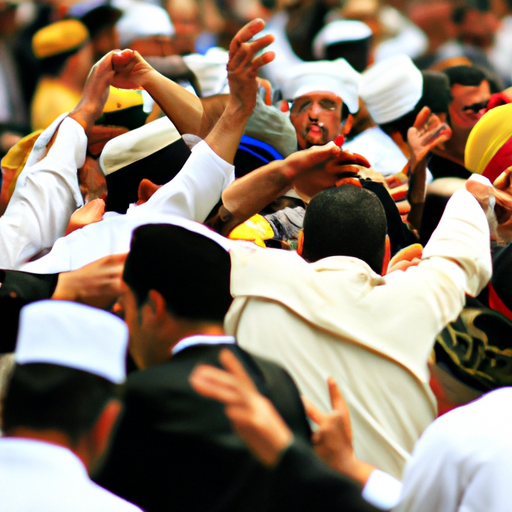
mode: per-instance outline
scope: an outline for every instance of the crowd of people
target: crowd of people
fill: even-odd
[[[264,1],[169,0],[163,5],[143,0],[85,0],[77,3],[0,1],[0,319],[0,510],[278,511],[507,511],[511,502],[512,448],[509,435],[512,376],[512,133],[512,59],[508,42],[512,3],[504,0],[380,0]]]

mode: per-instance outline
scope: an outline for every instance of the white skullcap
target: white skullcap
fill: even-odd
[[[397,119],[411,111],[421,98],[423,91],[423,78],[419,69],[415,66],[410,57],[403,55],[398,55],[375,64],[362,73],[359,92],[360,96],[365,103],[369,113],[377,124],[383,124]]]
[[[352,68],[345,59],[337,59],[333,61],[326,61],[306,62],[287,69],[286,76],[282,90],[284,100],[292,100],[309,93],[315,92],[326,91],[331,92],[339,96],[346,105],[351,113],[358,112],[358,93],[360,74]]]
[[[136,39],[154,36],[168,36],[172,37],[175,33],[174,27],[166,10],[159,6],[139,0],[133,0],[129,1],[117,1],[112,4],[123,10],[124,13],[116,24],[116,30],[118,34],[121,48],[127,48]]]
[[[371,29],[364,22],[353,20],[337,20],[326,25],[317,35],[313,41],[313,51],[315,58],[320,59],[325,58],[325,51],[327,47],[333,44],[345,42],[359,41],[371,37],[372,33]]]
[[[107,142],[102,151],[99,161],[100,167],[104,174],[108,175],[128,165],[138,161],[162,149],[180,138],[180,134],[173,124],[167,117],[163,117],[114,138]]]
[[[14,360],[19,364],[36,363],[54,364],[84,371],[104,378],[116,384],[122,383],[126,380],[125,362],[128,340],[128,330],[124,322],[110,313],[91,307],[72,302],[51,300],[45,300],[32,303],[22,308],[20,313],[19,328]]]
[[[201,88],[202,96],[205,97],[223,93],[227,84],[227,64],[229,59],[229,55],[227,51],[221,48],[214,47],[209,49],[204,55],[198,54],[192,54],[183,56],[183,60],[196,76],[199,82]]]

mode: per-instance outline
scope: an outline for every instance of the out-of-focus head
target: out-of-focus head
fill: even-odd
[[[465,149],[465,166],[469,171],[481,174],[493,181],[506,169],[512,165],[512,104],[506,104],[492,109],[482,116],[470,132]]]
[[[398,55],[375,64],[362,73],[360,87],[360,96],[364,102],[372,119],[379,125],[393,121],[412,111],[422,96],[423,88],[423,80],[421,72],[407,55]]]
[[[473,127],[486,111],[491,94],[489,83],[484,72],[478,68],[465,65],[461,65],[445,69],[443,72],[448,78],[450,82],[451,92],[453,100],[450,104],[449,109],[450,119],[452,127],[457,128],[469,129]]]
[[[365,261],[375,272],[380,273],[382,269],[385,250],[385,239],[387,231],[386,215],[381,202],[375,194],[361,187],[350,185],[344,185],[325,190],[313,197],[308,206],[304,220],[304,239],[302,255],[305,259],[311,262],[330,256],[351,256]]]
[[[73,63],[71,71],[75,80],[80,79],[84,84],[93,62],[93,51],[86,26],[78,20],[70,19],[56,22],[46,26],[35,33],[32,40],[32,48],[35,56],[40,60],[43,73],[54,76],[58,76],[69,62]]]
[[[79,20],[86,26],[89,32],[94,51],[94,60],[97,61],[107,53],[112,50],[119,48],[119,41],[115,26],[122,14],[121,10],[111,5],[110,0],[85,0],[72,5],[67,13],[67,17]]]
[[[287,72],[287,77],[282,90],[284,99],[288,101],[293,101],[290,114],[290,119],[297,133],[298,146],[303,149],[316,145],[322,145],[335,139],[342,132],[342,109],[345,104],[351,114],[358,111],[359,74],[342,58],[335,61],[321,61],[305,63],[295,66]]]
[[[121,320],[104,311],[71,302],[47,300],[29,304],[21,310],[15,356],[16,366],[5,398],[2,416],[4,431],[9,434],[19,427],[42,431],[57,430],[67,435],[73,445],[94,425],[106,404],[116,396],[117,386],[125,381],[126,375],[125,369],[128,337],[127,328]]]
[[[116,24],[116,29],[119,37],[119,41],[121,48],[130,48],[137,51],[144,56],[158,56],[162,57],[174,54],[173,38],[175,34],[175,30],[167,12],[162,8],[158,6],[144,1],[130,0],[120,0],[115,4],[122,9],[124,13]]]
[[[369,65],[373,40],[371,30],[365,23],[355,20],[337,20],[328,24],[318,33],[313,42],[313,52],[316,59],[334,60],[340,58],[344,58],[356,71],[361,72]]]

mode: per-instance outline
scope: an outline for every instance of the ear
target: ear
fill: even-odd
[[[304,233],[302,228],[299,232],[298,238],[298,242],[297,253],[301,256],[302,256],[304,240]]]
[[[349,134],[352,128],[353,124],[353,118],[352,114],[349,114],[342,128],[342,134],[345,136]]]
[[[96,422],[88,433],[83,436],[77,449],[77,454],[84,462],[90,473],[93,472],[101,460],[109,445],[117,420],[122,409],[122,405],[120,401],[116,399],[111,399],[106,404]]]
[[[148,292],[148,294],[146,301],[144,305],[148,306],[152,315],[156,318],[161,318],[162,316],[167,314],[166,301],[162,294],[156,290],[152,289]]]

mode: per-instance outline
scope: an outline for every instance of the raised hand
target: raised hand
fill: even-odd
[[[126,49],[121,51],[117,50],[112,53],[112,67],[115,73],[113,78],[112,85],[119,88],[128,89],[135,89],[144,88],[152,72],[156,72],[151,65],[146,62],[138,52],[130,49]]]
[[[69,115],[72,118],[82,125],[87,134],[92,129],[96,120],[102,115],[103,109],[109,94],[109,87],[111,84],[115,73],[112,66],[112,57],[115,52],[109,52],[93,66],[84,86],[81,99],[77,105]]]
[[[259,69],[264,65],[272,61],[275,56],[274,52],[266,52],[256,57],[258,53],[274,41],[273,35],[267,35],[259,39],[253,40],[251,39],[264,28],[265,24],[262,19],[255,19],[240,29],[231,42],[229,50],[229,61],[227,67],[230,90],[230,101],[232,105],[242,110],[252,113],[256,103],[256,98],[258,87],[257,74]]]
[[[285,160],[294,171],[295,175],[293,182],[293,187],[303,200],[307,202],[315,195],[325,189],[338,184],[344,173],[352,173],[353,176],[357,175],[360,167],[369,168],[370,164],[363,156],[345,151],[341,150],[334,142],[330,142],[323,146],[313,146],[308,149],[294,153]]]
[[[219,353],[219,359],[225,370],[206,365],[199,365],[190,376],[190,382],[193,388],[202,395],[219,401],[225,404],[225,411],[237,433],[257,458],[266,466],[272,466],[277,463],[280,452],[291,443],[293,435],[270,401],[258,392],[254,384],[242,365],[231,351],[224,349]]]
[[[349,410],[347,405],[333,378],[329,377],[327,381],[333,411],[328,414],[323,413],[309,400],[303,397],[306,412],[311,420],[320,427],[312,436],[315,452],[324,462],[333,469],[357,480],[364,485],[370,474],[375,468],[369,464],[363,462],[356,458],[352,443],[352,434]]]
[[[407,140],[411,154],[411,168],[423,160],[434,147],[449,139],[452,134],[452,130],[446,123],[442,123],[437,115],[431,114],[431,110],[427,107],[424,107],[417,116],[414,125],[408,131]]]

